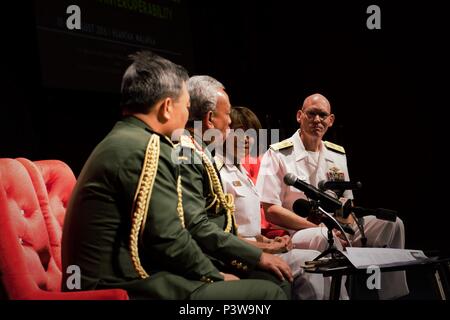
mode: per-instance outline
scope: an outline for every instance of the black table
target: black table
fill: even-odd
[[[449,283],[450,275],[450,257],[435,256],[411,262],[403,263],[398,263],[394,265],[384,266],[379,267],[380,272],[404,271],[418,268],[434,272],[435,286],[439,296],[443,300],[450,298],[450,287]],[[346,265],[334,265],[329,267],[325,265],[317,267],[314,269],[305,269],[306,272],[322,274],[325,277],[332,277],[330,291],[330,300],[339,300],[341,284],[342,284],[342,276],[365,275],[371,276],[367,272],[367,268],[359,269],[355,268],[349,261]]]

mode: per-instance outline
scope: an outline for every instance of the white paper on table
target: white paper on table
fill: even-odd
[[[399,249],[387,248],[371,248],[351,247],[347,247],[346,252],[342,252],[356,268],[362,269],[373,265],[381,267],[395,266],[399,265],[420,263],[423,259],[427,259],[427,257],[422,250]]]

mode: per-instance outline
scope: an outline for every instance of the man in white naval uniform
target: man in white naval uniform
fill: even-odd
[[[297,113],[297,118],[300,128],[292,137],[273,145],[263,156],[257,182],[257,189],[260,194],[267,219],[271,222],[292,231],[292,242],[296,248],[311,249],[323,251],[328,247],[326,230],[292,212],[292,205],[298,198],[305,198],[304,193],[291,186],[287,186],[283,181],[285,174],[292,173],[302,180],[316,187],[321,180],[350,180],[347,167],[347,162],[344,147],[322,140],[325,133],[333,124],[335,118],[331,111],[331,106],[327,99],[319,94],[313,94],[305,99],[302,107]],[[364,221],[364,227],[367,240],[367,246],[378,247],[404,248],[404,226],[402,221],[399,217],[395,222],[380,220],[373,216],[365,216]],[[404,272],[391,272],[381,274],[381,288],[378,292],[380,299],[391,299],[400,297],[409,293]],[[350,238],[353,246],[361,246],[361,234],[355,222],[350,220],[351,226],[356,233]],[[344,191],[343,198],[353,199],[352,191]],[[338,248],[342,248],[340,240],[334,240]]]

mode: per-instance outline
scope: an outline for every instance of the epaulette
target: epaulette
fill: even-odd
[[[221,170],[224,165],[224,163],[223,159],[218,157],[214,157],[215,164],[219,172]]]
[[[196,148],[190,136],[185,135],[181,135],[179,139],[179,143],[181,147],[189,148],[193,149],[197,149]]]
[[[289,147],[293,147],[293,143],[290,139],[286,139],[282,141],[274,144],[270,145],[270,148],[275,151],[281,150]]]
[[[341,146],[327,141],[323,141],[324,145],[329,149],[336,152],[343,154],[345,154],[345,149]]]

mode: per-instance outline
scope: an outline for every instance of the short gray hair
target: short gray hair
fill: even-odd
[[[187,87],[189,92],[190,98],[190,106],[189,115],[188,126],[193,126],[193,121],[201,121],[206,113],[210,111],[215,111],[218,97],[217,91],[221,89],[225,89],[222,83],[211,77],[204,75],[199,76],[194,76],[189,79],[187,83]]]

